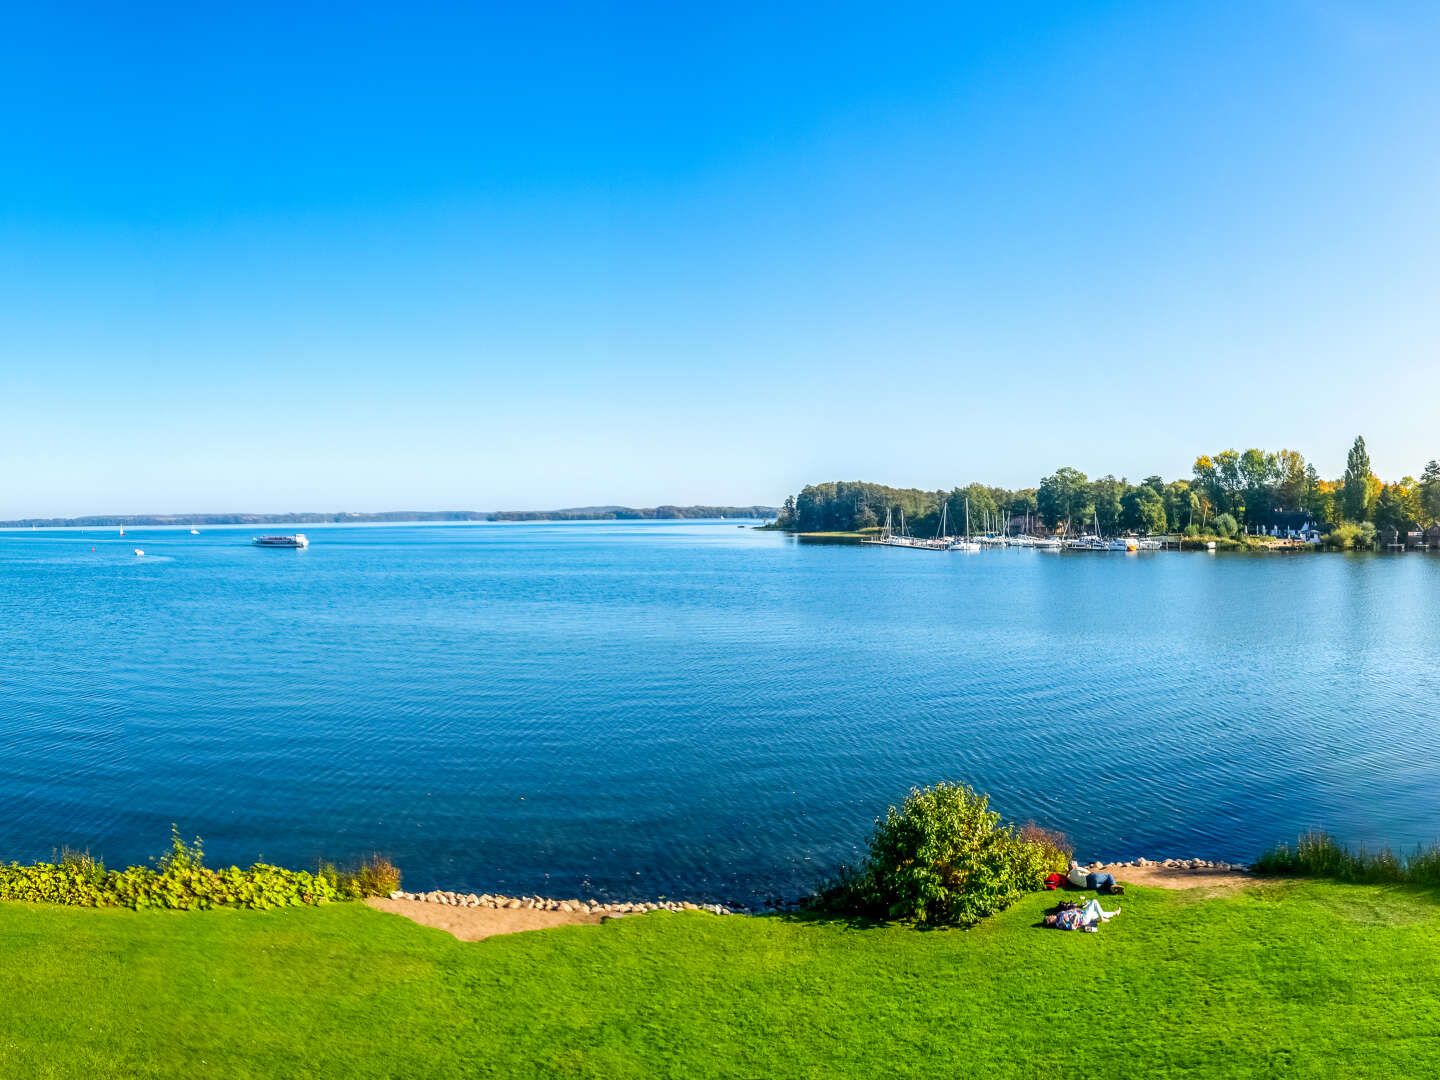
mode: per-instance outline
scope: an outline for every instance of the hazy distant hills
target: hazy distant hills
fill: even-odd
[[[340,523],[439,521],[630,520],[648,519],[737,518],[775,518],[779,508],[766,506],[667,506],[648,508],[604,506],[572,508],[544,511],[396,511],[369,513],[343,512],[328,513],[320,512],[276,514],[229,513],[153,515],[97,515],[69,518],[30,518],[0,522],[2,528],[121,527],[159,526],[189,527],[227,525],[288,525]]]

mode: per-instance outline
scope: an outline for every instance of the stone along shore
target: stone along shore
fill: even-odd
[[[1169,858],[1161,860],[1150,860],[1142,857],[1131,861],[1107,863],[1091,863],[1085,869],[1093,871],[1104,869],[1112,871],[1117,868],[1141,867],[1196,870],[1210,870],[1232,872],[1248,872],[1249,867],[1243,864],[1220,861],[1210,861],[1199,859],[1179,859]]]
[[[553,911],[571,913],[584,913],[614,917],[660,910],[677,911],[704,911],[719,915],[744,913],[746,909],[718,904],[698,904],[669,900],[610,903],[580,899],[558,900],[537,896],[508,897],[500,895],[467,893],[439,890],[420,893],[396,890],[388,895],[391,900],[405,900],[467,908]]]

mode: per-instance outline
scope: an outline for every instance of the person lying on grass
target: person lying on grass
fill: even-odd
[[[1046,927],[1064,930],[1083,930],[1089,932],[1098,932],[1099,924],[1119,915],[1121,909],[1117,908],[1112,912],[1104,911],[1098,900],[1091,899],[1083,907],[1061,905],[1060,911],[1045,915],[1044,922]]]
[[[1066,878],[1072,886],[1083,889],[1092,889],[1105,894],[1121,896],[1124,892],[1124,888],[1118,884],[1112,874],[1088,872],[1072,859]]]

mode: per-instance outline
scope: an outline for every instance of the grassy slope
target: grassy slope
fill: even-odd
[[[1108,1078],[1153,1076],[1420,1076],[1440,1058],[1440,906],[1432,896],[1399,890],[1315,883],[1277,886],[1203,903],[1191,895],[1136,889],[1122,900],[1126,913],[1096,936],[1033,929],[1048,896],[1035,896],[972,932],[938,932],[670,913],[461,944],[445,934],[354,905],[269,912],[137,913],[0,904],[0,959],[5,984],[0,1019],[0,1075],[36,1077],[184,1076],[625,1077],[955,1076],[1018,1077],[1083,1073]]]

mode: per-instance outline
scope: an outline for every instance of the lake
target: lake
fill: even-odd
[[[402,866],[408,888],[751,902],[801,893],[860,849],[875,817],[913,785],[960,778],[992,793],[996,810],[1066,831],[1082,857],[1252,858],[1262,847],[1318,825],[1353,843],[1408,845],[1440,836],[1440,556],[943,553],[803,542],[722,522],[608,522],[306,528],[307,551],[254,549],[248,528],[0,532],[0,860],[34,861],[67,844],[122,865],[163,852],[173,823],[204,840],[211,863],[270,861],[301,867],[382,852]]]

